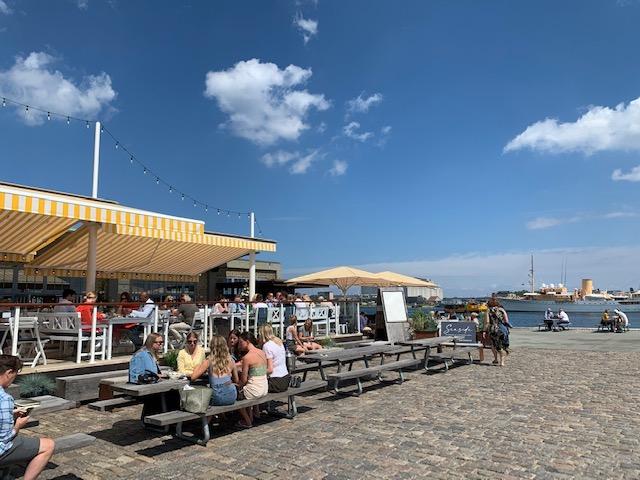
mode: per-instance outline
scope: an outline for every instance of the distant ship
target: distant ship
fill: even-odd
[[[628,294],[612,295],[606,292],[594,292],[592,279],[583,279],[581,289],[570,293],[562,283],[556,285],[552,284],[548,285],[543,284],[539,290],[535,292],[535,281],[532,257],[530,275],[531,291],[519,296],[512,296],[498,297],[501,304],[507,311],[520,312],[538,312],[543,313],[549,308],[556,313],[560,308],[569,313],[601,313],[606,309],[610,311],[617,309],[627,312],[640,312],[640,293],[632,291]]]

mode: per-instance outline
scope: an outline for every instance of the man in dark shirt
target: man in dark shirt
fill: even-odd
[[[179,340],[182,341],[186,339],[186,334],[194,328],[194,316],[199,310],[198,306],[192,302],[191,297],[186,293],[182,293],[180,296],[180,305],[171,313],[180,319],[170,325],[170,330],[173,336]]]

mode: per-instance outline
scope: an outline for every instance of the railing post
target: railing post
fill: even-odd
[[[249,313],[249,309],[251,305],[251,304],[249,301],[246,305],[245,312],[245,319],[246,325],[245,330],[249,332],[250,326]]]
[[[358,333],[362,333],[360,327],[360,304],[358,301],[356,304],[356,321],[357,331]]]
[[[91,331],[90,338],[90,362],[91,364],[95,363],[95,347],[97,323],[97,306],[94,305],[92,309]],[[80,344],[77,348],[81,348]],[[104,349],[104,344],[103,347]]]
[[[209,320],[210,322],[209,313],[209,308],[207,303],[206,302],[204,306],[203,317],[204,324],[203,327],[203,346],[205,349],[209,342],[210,341],[209,336],[210,332],[209,331]]]
[[[281,338],[285,340],[284,320],[284,306],[281,302],[280,305],[280,329],[279,333]]]
[[[14,323],[12,335],[12,355],[17,357],[18,347],[18,333],[19,327],[20,307],[15,307],[14,312]]]
[[[157,334],[158,329],[159,313],[159,308],[157,304],[154,304],[153,319],[154,324],[153,325],[153,332]]]

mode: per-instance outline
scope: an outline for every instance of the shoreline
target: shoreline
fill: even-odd
[[[595,329],[578,328],[557,332],[542,331],[529,327],[514,327],[511,331],[510,340],[511,348],[515,349],[522,348],[547,349],[554,350],[611,352],[640,352],[640,329],[631,329],[626,333],[596,332]]]

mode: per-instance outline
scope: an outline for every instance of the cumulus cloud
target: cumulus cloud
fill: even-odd
[[[364,92],[355,98],[348,101],[347,104],[347,111],[350,113],[366,113],[373,106],[382,102],[383,98],[382,94],[376,93],[366,98],[363,98]]]
[[[602,214],[594,214],[576,215],[568,217],[538,217],[526,223],[526,228],[532,230],[538,230],[551,228],[561,225],[575,223],[592,220],[631,218],[637,217],[638,213],[631,211],[613,211]]]
[[[304,89],[295,89],[307,81],[313,75],[311,70],[292,65],[282,69],[272,63],[262,63],[258,58],[245,61],[241,61],[229,69],[221,71],[211,71],[207,73],[205,96],[216,100],[220,109],[230,117],[226,125],[236,135],[263,146],[271,145],[280,140],[295,140],[310,126],[304,121],[311,110],[316,109],[322,111],[328,109],[330,105],[323,94],[312,94]]]
[[[12,9],[9,7],[5,1],[6,0],[0,0],[0,14],[9,15],[12,13]]]
[[[334,160],[332,168],[329,170],[329,174],[333,176],[341,176],[345,174],[347,170],[348,166],[348,165],[346,161],[338,160]]]
[[[79,9],[86,10],[88,9],[88,6],[89,0],[77,0],[77,6]]]
[[[343,127],[343,132],[346,137],[362,142],[366,141],[373,136],[373,132],[369,132],[357,133],[360,128],[360,123],[353,121]]]
[[[268,153],[262,156],[260,160],[269,168],[280,167],[290,164],[289,172],[292,174],[305,174],[313,162],[319,158],[319,150],[313,150],[306,154],[303,154],[297,151],[293,152],[284,151],[280,150],[272,153]]]
[[[310,39],[318,34],[318,20],[306,19],[299,12],[294,18],[294,25],[296,26],[303,36],[304,43],[307,44]]]
[[[23,103],[36,105],[54,111],[82,117],[94,117],[116,97],[116,93],[112,87],[110,76],[103,72],[97,75],[86,76],[77,84],[71,79],[65,78],[61,72],[52,68],[56,59],[47,53],[39,52],[32,52],[25,58],[17,56],[13,66],[5,71],[0,71],[0,89],[7,97],[11,97]],[[21,108],[16,111],[28,125],[37,125],[45,121],[46,115],[32,110],[28,112]]]
[[[623,173],[621,169],[617,169],[613,171],[611,176],[612,180],[617,181],[621,181],[640,182],[640,165],[633,168],[627,173]]]
[[[534,150],[551,153],[570,152],[582,152],[586,154],[590,154],[602,151],[619,150],[640,150],[640,98],[630,101],[626,106],[623,102],[613,108],[602,106],[593,106],[583,115],[574,122],[561,123],[556,119],[549,118],[532,124],[507,144],[504,149],[506,153],[527,148]]]

